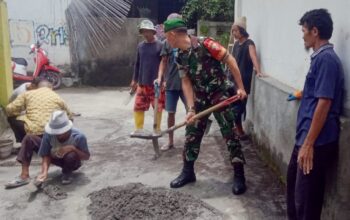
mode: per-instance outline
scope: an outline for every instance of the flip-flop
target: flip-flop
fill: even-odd
[[[170,148],[174,148],[174,144],[169,144],[171,145],[168,144],[163,146],[159,149],[162,151],[166,151],[172,149]]]
[[[8,183],[5,185],[5,189],[9,189],[16,188],[21,186],[26,185],[30,183],[30,178],[24,179],[23,179],[19,176],[17,177],[12,181]]]

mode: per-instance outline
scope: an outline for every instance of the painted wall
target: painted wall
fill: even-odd
[[[29,70],[33,70],[34,64],[33,57],[28,54],[30,45],[38,41],[42,42],[42,47],[48,52],[50,60],[56,65],[70,64],[70,58],[68,40],[68,33],[66,24],[65,11],[71,0],[10,0],[7,1],[9,18],[10,33],[12,52],[12,57],[25,57],[29,63]]]
[[[350,21],[348,18],[348,10],[350,7],[350,1],[346,0],[329,1],[327,0],[308,0],[310,1],[296,0],[292,1],[286,0],[237,0],[236,4],[236,16],[247,16],[247,28],[251,38],[255,41],[262,65],[263,71],[281,82],[294,88],[302,89],[307,71],[309,66],[309,54],[304,49],[301,28],[298,24],[299,19],[306,11],[317,8],[327,8],[332,15],[334,23],[334,32],[331,41],[335,45],[335,49],[337,53],[341,58],[346,76],[346,85],[347,95],[350,88],[350,61],[348,58],[350,55]],[[350,105],[350,98],[348,94],[345,99],[345,106],[349,113]]]

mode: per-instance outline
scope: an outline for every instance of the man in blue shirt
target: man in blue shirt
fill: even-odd
[[[62,184],[70,184],[72,179],[71,180],[71,175],[73,171],[78,169],[81,165],[81,161],[89,159],[90,155],[85,135],[78,130],[73,128],[73,124],[68,118],[66,113],[62,111],[54,111],[49,122],[45,127],[45,132],[42,139],[40,148],[38,154],[40,156],[43,158],[42,165],[42,169],[41,174],[37,177],[37,181],[42,182],[46,180],[48,175],[48,172],[50,164],[56,165],[62,168]]]
[[[288,169],[287,180],[287,210],[289,219],[304,220],[310,219],[315,220],[320,219],[322,208],[326,174],[327,168],[331,166],[337,155],[340,126],[339,118],[342,110],[344,79],[344,74],[340,60],[334,51],[333,45],[329,43],[333,30],[333,23],[330,15],[326,9],[318,9],[307,12],[300,20],[306,50],[311,48],[315,51],[311,56],[311,63],[309,71],[306,77],[303,93],[297,119],[296,138],[296,143],[291,158]]]

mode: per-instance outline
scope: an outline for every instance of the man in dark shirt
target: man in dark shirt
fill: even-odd
[[[175,125],[175,117],[177,106],[178,101],[180,98],[186,107],[185,97],[182,90],[181,81],[179,75],[177,66],[175,62],[176,55],[179,49],[175,48],[171,48],[169,44],[165,38],[161,53],[162,59],[159,67],[157,83],[158,81],[159,85],[164,77],[165,85],[165,98],[166,96],[165,104],[165,108],[168,113],[168,128]],[[169,132],[169,143],[161,147],[163,151],[171,149],[174,145],[174,132]],[[176,13],[171,13],[167,19],[181,18],[182,16]]]
[[[136,95],[134,109],[134,113],[135,125],[136,129],[131,135],[139,135],[144,134],[143,128],[144,122],[144,112],[148,110],[151,104],[154,106],[154,101],[155,93],[153,85],[154,80],[157,79],[158,68],[160,63],[161,58],[160,53],[162,48],[162,44],[155,36],[156,32],[155,28],[153,24],[150,20],[143,20],[140,25],[139,30],[145,40],[138,45],[137,52],[137,58],[133,78],[131,83],[131,87],[136,91]],[[162,111],[164,107],[164,102],[165,96],[164,91],[162,91],[158,103],[157,126],[157,130],[160,130]]]
[[[236,60],[240,71],[244,87],[249,96],[251,88],[251,83],[253,72],[253,66],[255,69],[256,75],[260,77],[264,75],[261,72],[260,65],[257,58],[256,50],[254,42],[250,38],[249,40],[249,35],[246,30],[246,17],[241,17],[236,20],[232,26],[232,33],[236,41],[234,45],[232,54]],[[246,137],[243,129],[242,122],[242,117],[245,118],[246,110],[247,99],[243,100],[238,104],[239,108],[238,114],[235,121],[235,131],[240,138],[240,139],[244,139]],[[230,75],[231,80],[233,80],[231,74]]]
[[[344,75],[340,60],[334,51],[333,45],[329,43],[333,30],[333,23],[330,15],[326,9],[318,9],[307,12],[300,20],[306,50],[311,48],[315,51],[311,56],[311,63],[309,71],[306,77],[303,93],[297,119],[296,138],[296,143],[291,158],[288,169],[287,180],[287,209],[289,219],[307,220],[309,219],[316,220],[320,218],[323,203],[323,199],[326,175],[327,168],[332,165],[337,155],[338,143],[340,130],[339,119],[341,113],[343,97]]]

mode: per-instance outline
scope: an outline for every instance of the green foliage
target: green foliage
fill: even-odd
[[[207,36],[209,32],[209,27],[205,25],[201,25],[199,29],[200,31],[200,35],[205,36]]]
[[[234,17],[234,0],[183,0],[186,2],[184,7],[182,9],[182,13],[184,19],[191,28],[195,27],[198,20],[221,21],[233,21]]]
[[[226,32],[224,33],[218,37],[218,41],[221,42],[219,43],[225,47],[227,47],[229,43],[230,38],[230,34]]]

